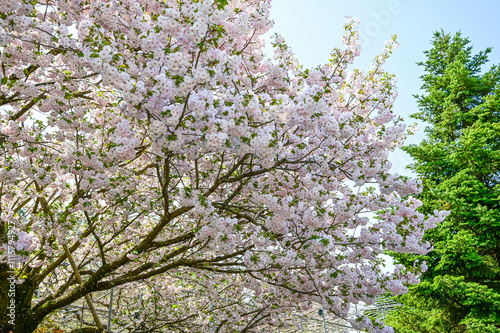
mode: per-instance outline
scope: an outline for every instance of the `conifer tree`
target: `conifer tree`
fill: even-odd
[[[416,96],[420,111],[411,117],[424,121],[428,125],[425,130],[427,138],[417,145],[411,145],[403,148],[415,161],[410,167],[422,179],[423,189],[419,199],[423,201],[422,213],[445,209],[451,211],[446,221],[426,232],[425,238],[433,243],[435,249],[426,255],[392,254],[396,260],[408,267],[413,266],[415,261],[426,261],[429,267],[420,284],[409,289],[410,293],[399,300],[406,306],[392,314],[388,320],[399,332],[500,332],[500,158],[500,126],[499,69],[496,65],[484,72],[483,67],[487,62],[491,47],[474,55],[469,40],[458,33],[452,35],[441,31],[435,33],[432,42],[432,49],[425,51],[426,60],[417,64],[424,68],[422,94]]]

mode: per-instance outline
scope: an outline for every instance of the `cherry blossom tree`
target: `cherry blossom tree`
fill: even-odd
[[[278,328],[293,327],[314,302],[340,317],[346,317],[350,306],[361,301],[372,304],[378,294],[406,292],[405,284],[417,283],[421,265],[410,270],[397,266],[394,272],[385,272],[380,254],[386,249],[398,252],[427,253],[430,244],[421,241],[423,233],[446,217],[443,211],[427,217],[415,210],[422,204],[410,195],[419,189],[418,181],[391,174],[388,153],[404,143],[406,125],[391,111],[396,93],[395,77],[382,68],[397,43],[392,38],[367,72],[348,68],[360,51],[356,21],[348,18],[341,47],[333,50],[329,63],[313,69],[302,68],[281,36],[273,37],[274,59],[264,57],[262,36],[271,28],[269,0],[0,0],[1,151],[0,192],[2,255],[0,321],[7,321],[8,271],[15,271],[16,333],[31,333],[45,320],[58,320],[61,309],[86,299],[92,305],[89,295],[113,289],[115,293],[115,323],[133,323],[134,332],[276,332]],[[393,330],[361,317],[350,318],[354,326],[376,332],[389,332]],[[80,332],[100,332],[104,326],[96,319]],[[68,317],[62,319],[70,326],[79,319]]]

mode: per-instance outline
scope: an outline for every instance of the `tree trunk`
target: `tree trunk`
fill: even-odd
[[[30,311],[31,305],[32,288],[31,281],[26,280],[20,285],[15,284],[12,272],[7,264],[2,264],[0,267],[0,323],[9,325],[14,327],[14,333],[31,333],[35,331],[39,323],[32,320]]]
[[[0,323],[4,323],[6,324],[11,320],[8,315],[10,310],[8,309],[10,301],[15,298],[9,296],[10,281],[9,283],[10,271],[10,267],[6,264],[1,264],[0,267]],[[10,324],[13,324],[12,320]]]

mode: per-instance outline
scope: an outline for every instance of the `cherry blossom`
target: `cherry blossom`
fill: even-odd
[[[394,75],[384,71],[384,64],[398,44],[391,38],[368,71],[350,68],[359,51],[357,20],[348,17],[341,48],[333,49],[329,63],[305,70],[280,35],[271,40],[275,52],[271,59],[263,54],[264,36],[272,26],[269,0],[182,0],[68,0],[24,1],[0,0],[0,32],[1,89],[0,138],[0,212],[3,226],[0,236],[12,235],[0,251],[2,265],[8,264],[8,247],[12,238],[19,264],[15,271],[19,280],[17,332],[32,333],[41,322],[49,319],[77,328],[77,318],[61,318],[58,310],[98,291],[116,290],[115,318],[118,323],[131,322],[145,330],[205,332],[276,332],[278,328],[290,327],[316,303],[338,316],[351,320],[354,326],[374,332],[391,332],[390,328],[362,317],[348,318],[349,307],[360,302],[373,303],[376,297],[389,292],[396,295],[406,292],[408,284],[416,283],[425,263],[409,271],[397,266],[394,272],[387,272],[379,255],[385,250],[426,254],[432,246],[422,240],[423,232],[446,218],[446,211],[425,216],[417,211],[421,203],[411,195],[419,192],[419,181],[390,173],[389,153],[402,145],[409,130],[392,109],[397,94]],[[83,282],[79,283],[67,261],[74,258]]]

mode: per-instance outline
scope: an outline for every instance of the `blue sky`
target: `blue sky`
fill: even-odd
[[[401,44],[386,64],[386,70],[397,75],[399,96],[394,109],[395,113],[404,117],[407,123],[415,122],[407,116],[417,111],[415,100],[412,95],[418,93],[421,85],[419,77],[423,72],[415,62],[424,60],[423,51],[429,49],[433,32],[442,29],[447,32],[461,31],[464,36],[469,38],[476,52],[484,49],[489,46],[493,47],[489,64],[500,64],[500,1],[490,0],[467,1],[463,0],[353,0],[349,1],[329,0],[273,0],[271,15],[276,22],[272,31],[281,34],[294,51],[300,63],[306,67],[313,67],[327,62],[330,53],[333,48],[340,45],[340,41],[343,31],[342,26],[346,16],[359,17],[362,47],[361,56],[353,66],[368,71],[372,59],[384,46],[384,42],[394,34],[398,35],[398,40]],[[401,174],[408,174],[404,167],[410,162],[410,158],[401,152],[396,152],[391,157],[394,172]],[[406,143],[418,143],[423,137],[423,125],[418,133],[408,139]]]

